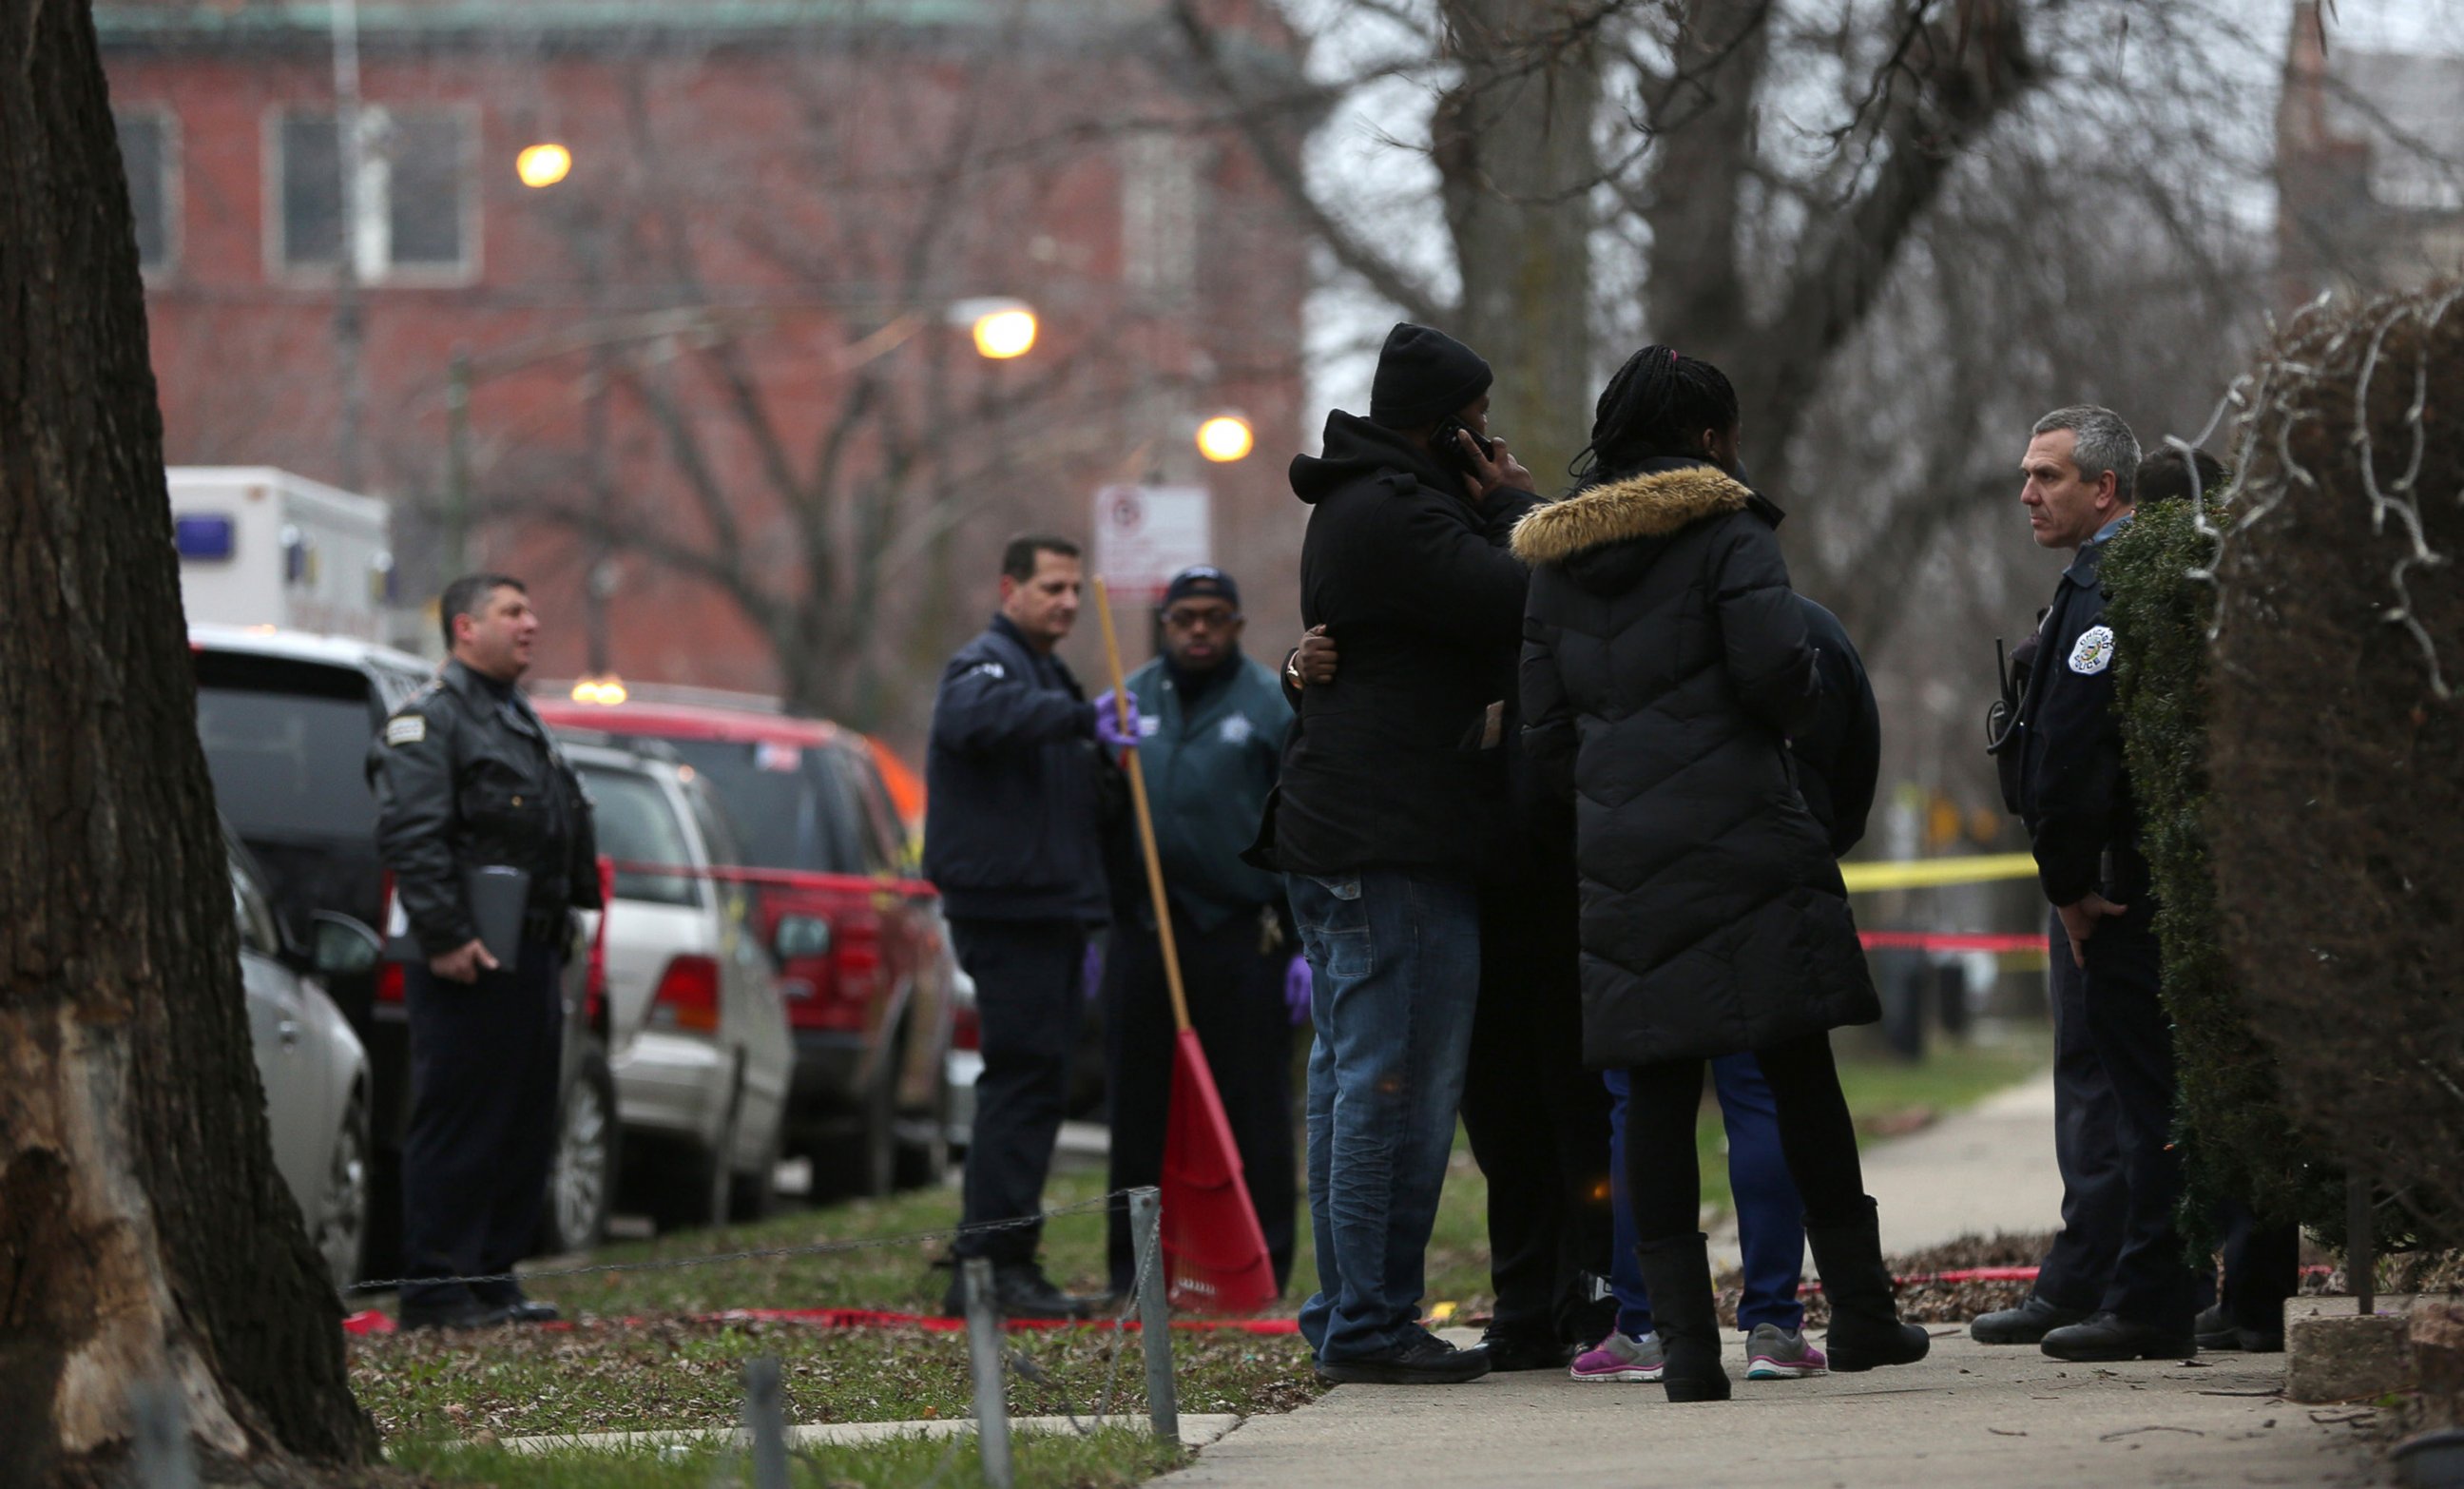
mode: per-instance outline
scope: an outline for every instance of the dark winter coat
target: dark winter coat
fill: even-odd
[[[1102,845],[1102,763],[1094,735],[1094,710],[1061,658],[1034,651],[1015,625],[997,613],[986,631],[959,650],[947,666],[937,691],[927,751],[927,818],[923,866],[952,919],[1050,920],[1103,924],[1111,913]]]
[[[1586,1062],[1600,1068],[1736,1054],[1881,1015],[1826,830],[1801,797],[1785,736],[1817,718],[1816,658],[1773,531],[1778,510],[1710,466],[1663,460],[1635,477],[1592,488],[1524,519],[1513,548],[1533,567],[1520,681],[1528,744],[1536,769],[1574,793],[1581,887]]]
[[[1512,722],[1515,658],[1528,575],[1507,546],[1513,525],[1537,503],[1529,492],[1500,491],[1476,507],[1424,448],[1368,421],[1337,411],[1328,418],[1323,457],[1298,456],[1290,467],[1293,490],[1312,510],[1304,544],[1301,578],[1304,625],[1326,625],[1341,652],[1338,678],[1305,691],[1261,844],[1285,870],[1329,876],[1375,865],[1478,869],[1493,856],[1512,827],[1505,742]]]

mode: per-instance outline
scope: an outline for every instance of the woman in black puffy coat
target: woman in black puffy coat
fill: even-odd
[[[1833,1305],[1829,1367],[1853,1371],[1924,1357],[1925,1330],[1900,1323],[1828,1039],[1831,1028],[1878,1019],[1879,1007],[1825,829],[1801,798],[1787,736],[1812,722],[1819,699],[1815,653],[1773,533],[1780,511],[1738,478],[1736,396],[1717,367],[1654,345],[1630,358],[1600,397],[1581,488],[1518,523],[1513,549],[1531,567],[1520,686],[1526,743],[1535,769],[1576,803],[1582,892],[1583,1016],[1587,1063],[1629,1069],[1627,1167],[1640,1258],[1666,1360],[1664,1382],[1671,1401],[1727,1398],[1704,1236],[1694,1131],[1707,1057],[1754,1052],[1774,1092],[1789,1167],[1806,1203],[1807,1234]]]

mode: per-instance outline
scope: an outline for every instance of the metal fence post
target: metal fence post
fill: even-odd
[[[744,1424],[750,1439],[756,1489],[789,1489],[788,1467],[783,1415],[781,1365],[778,1358],[765,1356],[748,1360],[745,1368],[746,1396],[744,1406]]]
[[[2346,1265],[2348,1289],[2356,1298],[2356,1315],[2366,1316],[2374,1313],[2375,1265],[2373,1187],[2358,1165],[2347,1168],[2347,1233]]]
[[[1141,1343],[1153,1430],[1157,1439],[1178,1445],[1177,1392],[1173,1365],[1167,1280],[1160,1237],[1160,1189],[1150,1187],[1133,1190],[1129,1198],[1134,1243],[1139,1259],[1137,1303],[1141,1328]]]
[[[1001,1320],[996,1304],[993,1262],[986,1257],[969,1257],[960,1262],[966,1300],[966,1315],[983,1483],[990,1489],[1013,1489],[1014,1478],[1004,1395]]]
[[[133,1453],[136,1482],[145,1489],[197,1489],[199,1479],[186,1423],[185,1402],[175,1378],[167,1374],[139,1383],[130,1392],[129,1402],[133,1424]]]

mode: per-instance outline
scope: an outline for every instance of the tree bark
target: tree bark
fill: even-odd
[[[1546,0],[1445,0],[1443,10],[1463,77],[1441,101],[1433,122],[1433,151],[1462,281],[1459,324],[1448,328],[1489,360],[1496,372],[1490,422],[1551,495],[1563,486],[1568,463],[1587,442],[1596,386],[1592,356],[1591,195],[1602,179],[1594,132],[1601,99],[1599,61],[1585,11]]]
[[[0,1483],[111,1484],[130,1479],[128,1389],[143,1379],[174,1381],[209,1478],[279,1483],[373,1458],[376,1433],[346,1384],[337,1302],[275,1169],[245,1019],[228,870],[197,730],[132,220],[88,4],[81,0],[0,4]]]

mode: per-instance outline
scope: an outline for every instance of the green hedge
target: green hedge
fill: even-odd
[[[2111,545],[2101,571],[2110,594],[2107,614],[2117,635],[2116,679],[2130,776],[2160,906],[2156,928],[2164,952],[2164,996],[2175,1024],[2180,1097],[2177,1123],[2190,1175],[2189,1228],[2203,1234],[2210,1204],[2221,1197],[2238,1198],[2270,1220],[2296,1219],[2331,1235],[2342,1235],[2343,1180],[2321,1142],[2291,1120],[2275,1054],[2253,1028],[2219,936],[2218,899],[2209,839],[2208,633],[2214,611],[2215,587],[2188,576],[2211,558],[2212,544],[2195,530],[2189,502],[2170,500],[2145,505]]]

